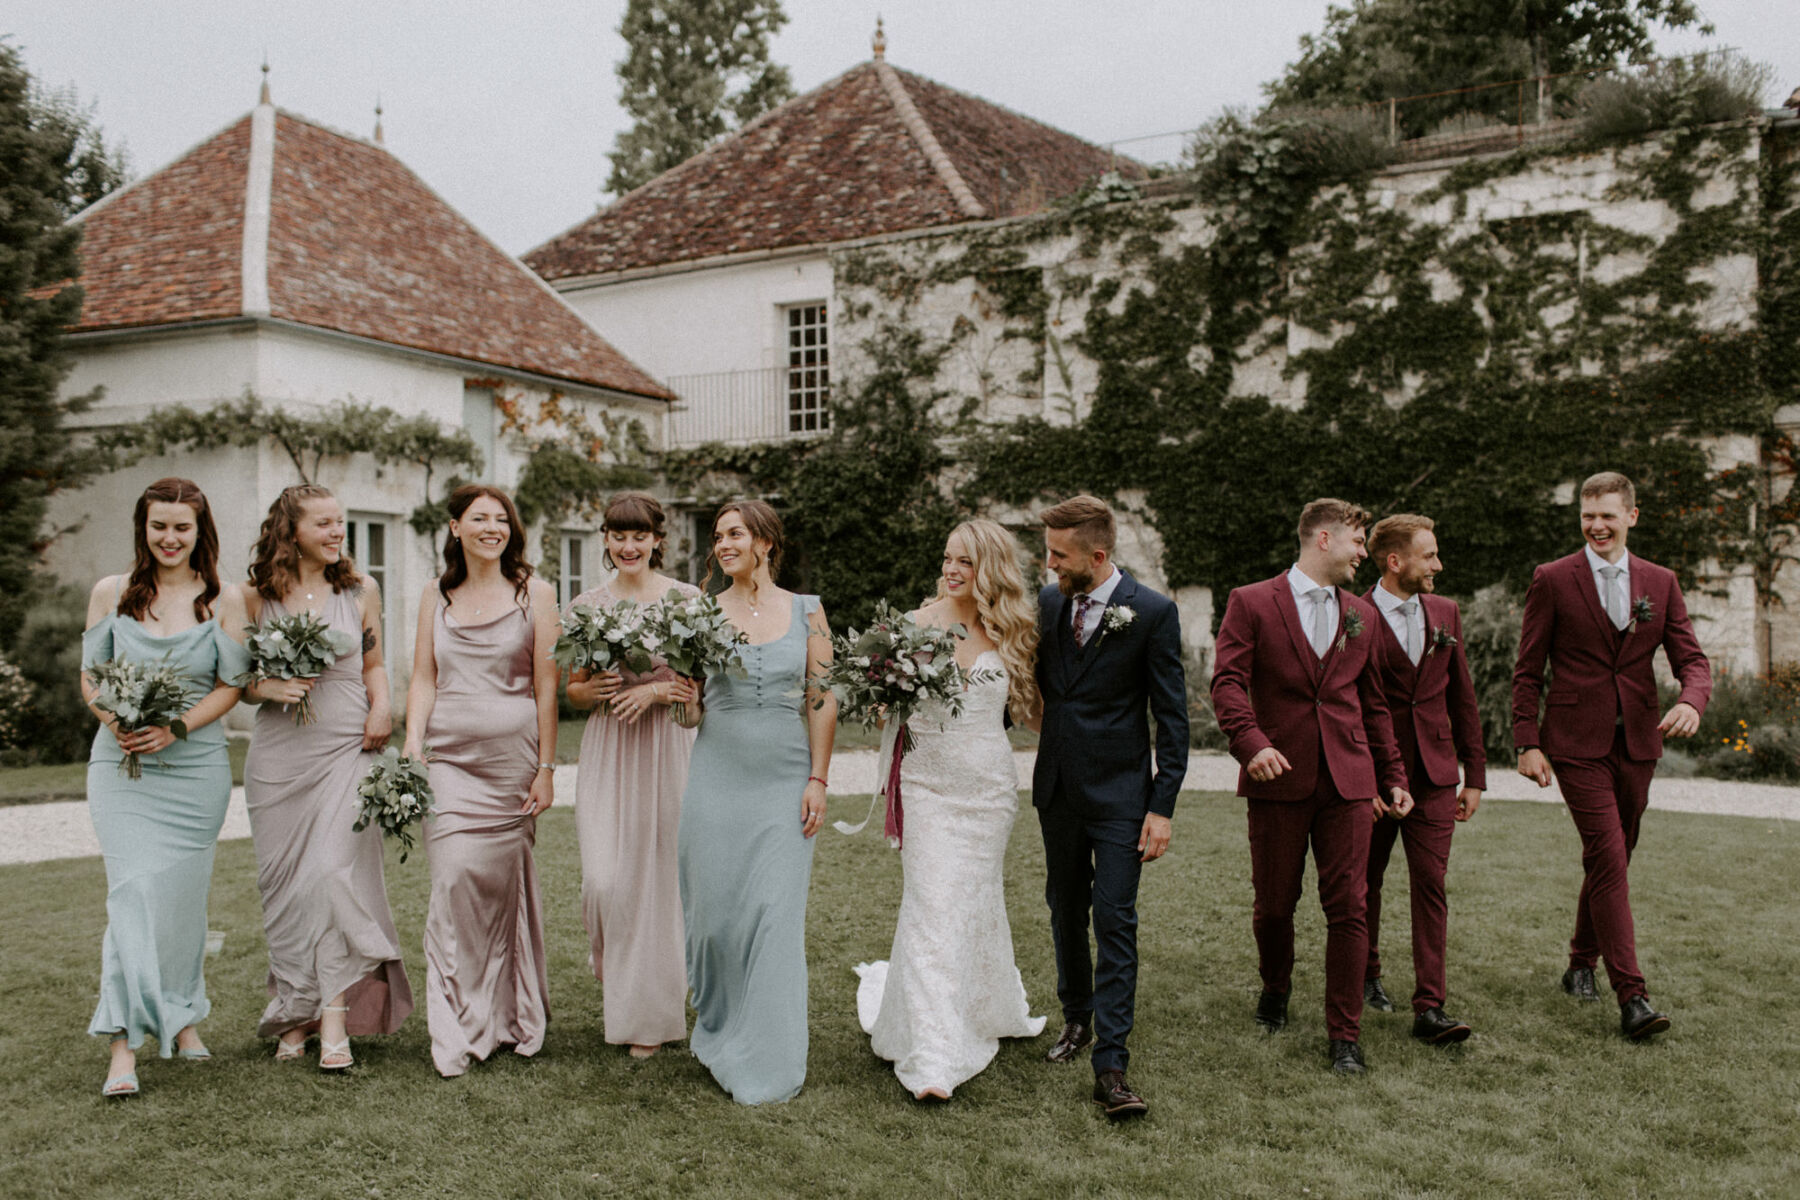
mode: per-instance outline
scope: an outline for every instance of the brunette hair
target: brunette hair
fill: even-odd
[[[1007,529],[990,519],[975,519],[958,524],[949,536],[960,536],[974,563],[972,590],[979,622],[997,642],[998,652],[1007,673],[1009,706],[1016,721],[1023,721],[1036,706],[1038,699],[1035,670],[1039,633],[1036,598],[1027,587],[1019,562],[1019,543]],[[940,575],[937,598],[948,595]]]
[[[1365,528],[1371,524],[1372,515],[1361,507],[1346,501],[1330,498],[1321,498],[1308,503],[1302,511],[1297,528],[1298,539],[1304,545],[1317,530],[1331,526],[1342,525],[1352,529]]]
[[[1105,502],[1091,495],[1082,494],[1067,499],[1040,513],[1040,519],[1047,528],[1073,531],[1078,542],[1087,549],[1103,549],[1110,555],[1113,551],[1116,539],[1116,526],[1113,512]]]
[[[218,571],[219,539],[209,504],[198,485],[188,479],[169,477],[155,481],[142,492],[134,507],[134,564],[127,584],[119,597],[117,614],[140,620],[147,614],[156,596],[157,563],[149,545],[147,526],[150,505],[157,502],[185,504],[195,512],[196,539],[187,564],[203,581],[203,588],[192,604],[196,622],[211,618],[213,602],[221,593]]]
[[[515,599],[524,604],[533,567],[524,560],[525,531],[513,501],[504,491],[487,484],[466,484],[454,490],[445,503],[452,521],[458,521],[475,500],[485,497],[493,498],[503,506],[509,526],[509,537],[501,556],[501,573],[515,586]],[[447,532],[443,552],[446,568],[437,582],[447,609],[451,604],[450,592],[468,579],[468,569],[460,538],[453,532]]]
[[[1605,471],[1590,476],[1582,483],[1579,493],[1580,497],[1586,499],[1612,494],[1620,495],[1627,509],[1636,508],[1635,488],[1631,480],[1620,472]]]
[[[333,499],[335,494],[320,484],[302,483],[284,488],[270,506],[253,547],[249,578],[252,587],[265,599],[279,602],[297,586],[299,581],[299,554],[297,531],[307,503],[316,499]],[[340,554],[339,560],[324,567],[324,576],[334,593],[361,590],[361,579],[349,554]]]
[[[782,521],[774,508],[764,501],[753,499],[727,501],[716,511],[713,524],[715,541],[718,522],[728,513],[737,512],[753,538],[767,541],[770,547],[767,560],[768,571],[772,584],[778,579],[784,544],[784,531]],[[717,564],[716,552],[709,550],[707,572],[701,588],[709,592],[713,571]],[[755,565],[763,565],[760,559]]]
[[[651,494],[640,491],[624,491],[616,494],[609,499],[602,517],[602,533],[617,531],[647,532],[659,541],[650,555],[649,566],[653,571],[663,566],[666,516],[660,502]],[[609,569],[617,570],[608,549],[603,548],[603,559]]]
[[[1404,513],[1386,516],[1374,525],[1367,539],[1367,548],[1369,555],[1381,569],[1385,570],[1387,556],[1392,553],[1405,552],[1418,532],[1434,530],[1435,525],[1430,518],[1416,514]]]

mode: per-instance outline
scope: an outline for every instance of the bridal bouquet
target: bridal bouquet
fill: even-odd
[[[559,667],[598,673],[625,668],[637,675],[652,670],[652,653],[661,643],[648,618],[654,610],[644,608],[627,599],[611,607],[576,605],[561,617],[561,631],[551,652]],[[610,710],[610,702],[601,701],[596,710],[603,714]]]
[[[432,815],[433,797],[424,758],[416,759],[402,755],[392,746],[384,750],[358,787],[362,802],[360,812],[352,827],[353,832],[361,832],[372,824],[378,826],[384,835],[398,840],[401,847],[400,860],[403,864],[414,843],[412,826]]]
[[[184,677],[174,665],[166,661],[151,666],[121,656],[88,669],[86,673],[96,689],[92,706],[115,716],[119,733],[129,733],[158,726],[167,726],[176,739],[185,741],[188,731],[182,717],[196,702]],[[120,769],[132,780],[142,779],[140,754],[127,752]]]
[[[868,730],[884,719],[890,726],[882,742],[888,765],[886,780],[876,797],[886,800],[885,832],[892,845],[899,847],[904,832],[900,773],[903,756],[915,747],[908,722],[926,700],[937,700],[953,718],[961,715],[966,686],[998,677],[998,673],[987,669],[967,671],[956,662],[956,642],[968,635],[961,624],[941,628],[922,625],[880,600],[871,626],[860,632],[853,628],[833,638],[833,659],[824,680],[839,702],[839,719],[857,720]],[[835,824],[841,833],[856,833],[868,822],[855,825]]]
[[[245,687],[271,679],[312,679],[322,674],[340,658],[357,650],[355,635],[333,628],[315,614],[305,611],[271,618],[259,625],[246,627],[246,645],[252,668],[231,681],[234,686]],[[301,698],[296,707],[295,724],[311,724],[315,718],[310,695]]]
[[[742,673],[741,647],[748,642],[747,636],[730,624],[715,597],[704,593],[687,598],[672,588],[662,601],[652,607],[646,619],[649,635],[655,637],[657,651],[675,673],[697,680],[719,672]],[[672,717],[679,722],[685,722],[685,705],[678,702],[671,706]]]

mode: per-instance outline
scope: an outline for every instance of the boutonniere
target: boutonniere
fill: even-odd
[[[1427,657],[1440,649],[1452,647],[1458,644],[1459,640],[1449,632],[1448,626],[1433,626],[1431,633],[1432,643],[1427,652]]]
[[[1344,633],[1340,638],[1336,647],[1339,652],[1344,650],[1349,640],[1360,637],[1364,630],[1364,624],[1360,612],[1353,608],[1346,608],[1344,615]]]
[[[1136,619],[1137,614],[1131,607],[1122,605],[1109,607],[1106,611],[1104,619],[1104,626],[1107,631],[1116,631],[1124,629]]]
[[[1648,595],[1640,595],[1632,601],[1630,609],[1630,620],[1626,632],[1633,633],[1640,621],[1649,621],[1654,614],[1654,607]]]

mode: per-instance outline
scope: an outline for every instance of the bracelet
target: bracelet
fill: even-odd
[[[536,769],[539,771],[554,770],[554,763],[544,762],[539,762]]]
[[[824,786],[828,786],[827,780],[816,776],[808,776],[808,782],[817,782]]]

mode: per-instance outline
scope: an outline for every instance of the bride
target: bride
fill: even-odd
[[[1008,706],[1019,722],[1038,704],[1033,664],[1038,634],[1035,606],[1018,565],[1016,542],[1003,527],[986,519],[957,525],[946,541],[938,596],[913,615],[923,624],[940,627],[962,623],[969,635],[957,645],[958,664],[986,674],[969,687],[961,717],[927,707],[911,721],[915,745],[903,758],[901,778],[905,812],[901,853],[904,887],[890,961],[858,965],[857,1014],[876,1054],[894,1063],[898,1080],[919,1099],[944,1099],[993,1060],[1000,1037],[1033,1037],[1042,1031],[1046,1018],[1030,1016],[1021,977],[1015,965],[1002,885],[1003,862],[1017,807],[1017,775],[1002,719]]]

